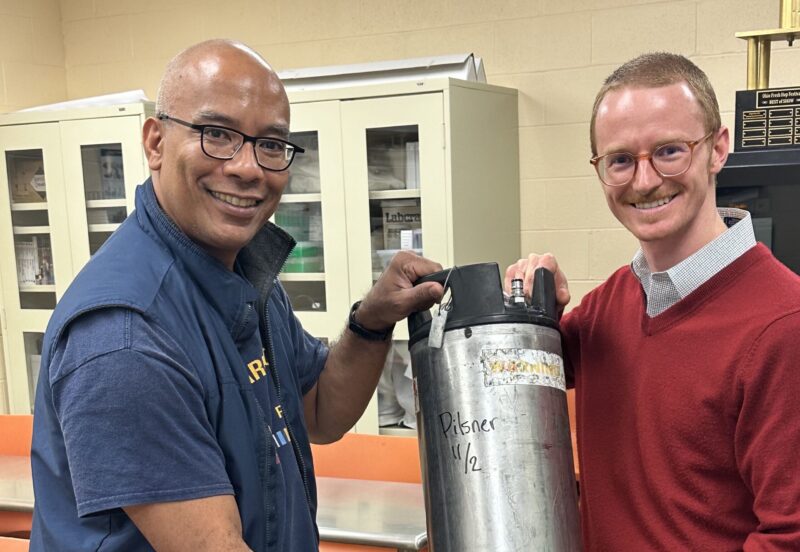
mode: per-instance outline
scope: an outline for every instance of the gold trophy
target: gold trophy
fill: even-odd
[[[786,40],[791,47],[795,38],[800,38],[800,0],[780,0],[780,28],[756,31],[738,32],[735,36],[747,41],[747,90],[736,92],[736,111],[734,151],[759,151],[781,149],[800,148],[800,86],[769,89],[771,42]]]

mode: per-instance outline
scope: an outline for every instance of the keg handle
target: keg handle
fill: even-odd
[[[535,270],[534,275],[531,297],[531,308],[536,311],[554,320],[558,320],[557,315],[555,284],[554,274],[545,267],[540,267]]]
[[[453,307],[459,316],[466,317],[480,316],[487,314],[501,314],[505,312],[505,307],[502,290],[502,283],[497,263],[482,263],[479,264],[456,266],[423,276],[416,281],[415,285],[431,281],[436,282],[443,286],[445,293],[449,289]]]
[[[550,320],[553,326],[557,325],[557,315],[555,295],[555,284],[553,274],[545,269],[537,269],[531,296],[531,306],[511,309],[517,313],[509,311],[504,296],[499,267],[497,263],[480,263],[469,265],[462,265],[423,276],[416,281],[414,286],[427,282],[435,282],[450,290],[450,303],[446,306],[442,305],[439,312],[434,315],[427,309],[409,314],[408,320],[410,337],[409,344],[423,337],[428,337],[434,317],[446,309],[448,316],[446,323],[447,328],[458,328],[476,324],[495,323],[512,314],[522,321],[547,323],[543,318]]]
[[[475,265],[457,266],[420,277],[414,285],[430,281],[437,282],[445,288],[445,293],[449,287],[451,291],[451,301],[454,296],[459,295],[470,298],[468,305],[475,304],[476,312],[491,313],[499,313],[504,312],[504,300],[499,275],[499,266],[495,263],[486,263]],[[540,267],[535,270],[532,287],[530,309],[553,320],[558,320],[556,299],[554,274],[546,268]],[[468,275],[465,281],[464,275]]]

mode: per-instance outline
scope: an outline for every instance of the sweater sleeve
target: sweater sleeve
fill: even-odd
[[[800,367],[798,363],[800,356],[800,312],[794,312],[771,323],[756,340],[745,361],[740,382],[741,403],[735,436],[735,452],[742,479],[754,495],[754,513],[758,519],[757,529],[748,536],[744,545],[744,551],[779,551],[800,550],[800,440]]]
[[[580,365],[580,324],[581,306],[579,305],[563,316],[560,321],[560,328],[562,339],[562,345],[565,368],[565,375],[568,388],[573,388],[575,384],[575,374]]]

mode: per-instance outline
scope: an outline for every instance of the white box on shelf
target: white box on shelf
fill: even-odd
[[[419,142],[406,142],[406,172],[405,176],[406,186],[407,189],[419,189]]]
[[[408,230],[421,229],[421,214],[419,200],[410,199],[412,200],[390,200],[382,201],[381,205],[383,217],[384,245],[384,249],[401,249],[401,230]]]
[[[37,247],[34,239],[28,240],[24,240],[16,239],[15,243],[17,270],[17,277],[19,285],[30,285],[35,284],[39,264],[38,260]]]

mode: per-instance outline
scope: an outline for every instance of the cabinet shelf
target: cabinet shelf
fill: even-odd
[[[379,200],[402,199],[409,199],[420,198],[420,189],[401,189],[399,190],[392,190],[370,191],[368,195],[370,200]]]
[[[302,282],[325,281],[325,273],[315,273],[307,272],[309,273],[291,272],[284,272],[280,274],[280,279],[284,281]]]
[[[91,233],[99,233],[112,232],[116,230],[120,225],[119,223],[105,223],[101,224],[88,224],[88,231]]]
[[[116,199],[94,200],[86,200],[86,209],[104,208],[121,207],[126,207],[126,199]]]
[[[284,194],[281,199],[281,203],[305,203],[322,202],[322,193],[306,193],[290,194]]]
[[[22,293],[55,293],[56,289],[55,285],[46,285],[28,284],[24,284],[19,286],[19,291]]]
[[[50,226],[13,226],[13,233],[16,235],[25,235],[46,234],[50,234]]]
[[[49,208],[47,202],[28,202],[26,203],[12,203],[10,207],[12,211],[45,211]]]

